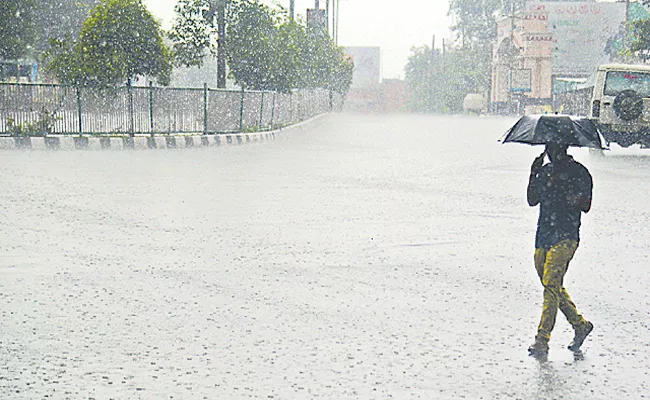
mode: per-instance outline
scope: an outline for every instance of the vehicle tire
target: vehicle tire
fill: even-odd
[[[640,144],[641,148],[645,149],[650,148],[650,129],[646,128],[638,132],[636,140],[636,143]]]
[[[617,116],[624,121],[631,121],[637,119],[642,114],[644,106],[642,97],[632,90],[624,90],[615,97],[613,104],[613,108]]]

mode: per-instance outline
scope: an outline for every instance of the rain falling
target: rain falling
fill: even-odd
[[[5,399],[611,399],[650,398],[649,262],[650,100],[650,6],[646,1],[418,0],[393,4],[364,0],[4,0],[0,6],[0,396]]]

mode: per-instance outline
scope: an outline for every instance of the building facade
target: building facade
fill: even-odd
[[[554,92],[587,81],[588,77],[593,74],[598,66],[611,60],[605,49],[620,32],[626,17],[626,4],[589,1],[580,2],[541,1],[528,3],[526,9],[498,21],[497,41],[494,47],[492,69],[491,103],[493,111],[498,113],[560,111],[552,109]]]

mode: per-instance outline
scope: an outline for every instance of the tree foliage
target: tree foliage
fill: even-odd
[[[88,17],[90,9],[100,1],[98,0],[3,0],[0,4],[0,49],[0,59],[16,59],[24,57],[37,58],[50,47],[50,40],[54,39],[61,40],[78,36],[83,22]]]
[[[445,52],[433,51],[427,46],[413,48],[406,69],[406,78],[410,91],[409,107],[415,111],[442,112],[461,112],[464,97],[469,93],[485,93],[490,89],[492,50],[497,37],[497,23],[499,19],[520,11],[525,7],[525,0],[450,0],[449,14],[454,16],[456,22],[452,29],[455,34],[454,44],[445,47]]]
[[[451,0],[449,13],[455,16],[457,23],[452,27],[463,44],[476,43],[489,44],[496,36],[496,24],[497,18],[505,13],[504,7],[512,6],[512,4],[502,2],[502,0]]]
[[[412,53],[405,68],[405,79],[408,89],[407,106],[409,110],[418,112],[453,113],[461,112],[464,98],[467,93],[474,92],[477,85],[476,79],[470,71],[461,69],[456,66],[471,64],[471,60],[465,59],[476,55],[459,49],[451,49],[443,54],[439,50],[432,51],[430,47],[426,46],[411,48]]]
[[[406,66],[405,67],[405,79],[408,89],[407,107],[412,111],[422,112],[427,111],[434,111],[435,108],[433,104],[434,94],[435,93],[432,80],[433,75],[432,60],[432,52],[429,46],[424,45],[420,47],[413,47]]]
[[[272,8],[257,0],[228,0],[225,19],[225,47],[230,77],[240,86],[247,89],[289,92],[294,89],[324,87],[344,94],[349,88],[352,77],[352,65],[344,59],[342,49],[335,45],[329,36],[319,34],[307,28],[305,22],[289,20],[286,10]],[[214,0],[179,0],[176,7],[177,17],[170,34],[174,44],[176,65],[201,66],[205,57],[216,52],[217,24]]]
[[[272,89],[287,92],[294,88],[299,88],[304,86],[304,78],[297,71],[304,71],[303,61],[304,41],[306,37],[305,27],[295,21],[284,20],[276,27],[271,44],[271,51],[275,59],[268,68],[270,68],[274,83]]]
[[[455,48],[451,49],[454,53],[458,51],[464,54],[456,54],[455,61],[462,64],[449,66],[466,72],[466,85],[468,91],[486,92],[490,85],[492,48],[497,36],[497,21],[501,18],[514,13],[525,7],[525,0],[451,0],[449,13],[456,17],[457,24],[452,27],[457,39]]]
[[[276,26],[273,15],[268,7],[253,0],[233,0],[231,4],[227,18],[226,51],[230,73],[237,84],[246,89],[256,89],[260,90],[273,89],[277,88],[277,69],[275,63],[280,44],[275,38],[276,34]]]
[[[630,53],[644,52],[646,53],[650,51],[650,19],[645,19],[634,22],[631,27],[631,35],[632,39],[629,48]]]
[[[165,85],[169,83],[172,67],[170,49],[163,43],[163,34],[159,25],[140,0],[102,0],[92,11],[90,16],[84,23],[77,41],[72,43],[54,39],[49,68],[59,80],[65,83],[102,86],[122,84],[142,76],[154,77],[161,84]]]
[[[194,66],[202,66],[204,58],[209,54],[215,54],[216,50],[217,23],[216,12],[216,0],[179,0],[175,6],[176,18],[173,26],[169,34],[169,38],[173,41],[174,59],[176,65],[189,67]]]
[[[353,77],[354,65],[353,61],[345,56],[342,49],[332,44],[331,52],[331,58],[332,62],[329,66],[329,77],[328,88],[332,89],[335,92],[344,95],[348,92],[351,86]]]
[[[610,38],[604,51],[610,55],[610,59],[614,61],[632,63],[637,62],[646,63],[650,58],[650,20],[648,17],[648,12],[640,3],[630,3],[629,20],[621,23],[617,34]],[[650,0],[642,2],[643,5],[650,5]]]
[[[35,7],[37,4],[37,0],[3,0],[0,4],[0,59],[18,59],[23,57],[27,52],[28,48],[34,44],[37,34],[36,28],[34,23],[35,15]]]
[[[38,53],[46,52],[49,49],[51,40],[69,40],[78,36],[84,22],[89,16],[92,9],[99,4],[100,0],[39,0],[35,10],[36,18],[35,22],[37,33],[35,47]]]

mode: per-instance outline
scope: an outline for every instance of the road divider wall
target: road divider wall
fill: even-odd
[[[0,137],[0,150],[139,150],[162,149],[179,149],[218,146],[236,146],[273,140],[280,135],[284,135],[295,132],[299,132],[309,129],[329,114],[321,114],[305,121],[278,129],[260,132],[215,134],[205,135],[172,134],[158,135],[143,134],[103,136],[91,135],[66,135],[24,136],[16,137],[8,136]]]

